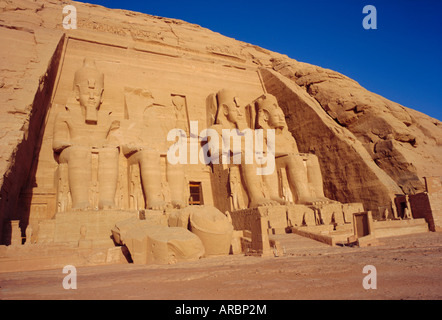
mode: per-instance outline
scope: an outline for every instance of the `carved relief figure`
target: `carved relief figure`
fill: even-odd
[[[385,208],[382,215],[383,220],[390,220],[389,216],[389,212],[387,208]]]
[[[239,167],[231,167],[229,170],[229,182],[230,192],[232,203],[232,209],[235,210],[243,209],[243,203],[241,187],[241,179],[240,174]]]
[[[186,98],[183,96],[177,95],[173,95],[172,97],[172,101],[175,110],[176,124],[175,128],[181,129],[185,131],[186,135],[189,135],[189,128],[186,109]]]
[[[72,210],[86,210],[92,207],[90,199],[90,189],[92,173],[92,154],[98,156],[98,205],[99,209],[115,208],[115,198],[118,176],[118,161],[119,149],[118,144],[113,140],[112,132],[119,127],[119,121],[112,121],[110,114],[99,110],[103,101],[104,81],[104,75],[96,67],[94,60],[86,58],[81,68],[75,73],[74,82],[74,92],[77,105],[67,105],[65,110],[60,112],[56,118],[54,127],[53,148],[59,163],[68,167],[68,182],[72,200]]]
[[[411,206],[409,200],[409,195],[405,195],[406,205],[406,207],[404,209],[404,219],[412,219]]]
[[[257,111],[257,127],[264,129],[275,129],[275,151],[276,163],[278,168],[285,168],[292,193],[296,198],[296,202],[302,204],[316,204],[332,202],[324,196],[322,175],[320,169],[318,159],[315,155],[309,154],[300,154],[295,140],[292,135],[288,130],[283,111],[279,106],[277,100],[273,95],[265,94],[258,99],[256,103]],[[306,158],[306,165],[304,165],[304,158]],[[274,197],[279,196],[275,193]]]

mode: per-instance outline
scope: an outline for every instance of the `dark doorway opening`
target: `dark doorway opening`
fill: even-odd
[[[202,191],[201,182],[189,182],[189,188],[190,194],[189,201],[189,205],[203,205],[203,198]]]

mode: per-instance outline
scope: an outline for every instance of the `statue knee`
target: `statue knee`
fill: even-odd
[[[289,167],[302,168],[304,168],[303,160],[301,156],[297,155],[289,155],[287,159],[287,163]]]
[[[313,166],[319,166],[319,158],[314,154],[308,154],[307,159],[307,164]]]
[[[138,156],[138,162],[141,164],[158,164],[160,161],[160,156],[159,152],[150,150],[140,150]]]

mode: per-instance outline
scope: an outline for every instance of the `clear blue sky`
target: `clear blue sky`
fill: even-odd
[[[337,1],[325,0],[303,1],[293,0],[258,0],[178,1],[156,0],[88,0],[83,2],[93,3],[112,8],[126,9],[163,17],[174,18],[197,24],[221,34],[277,52],[285,54],[294,59],[337,71],[357,81],[367,89],[410,108],[416,109],[442,121],[442,0],[341,0]],[[362,25],[363,18],[367,15],[362,12],[364,5],[374,5],[377,10],[377,30],[365,30]]]

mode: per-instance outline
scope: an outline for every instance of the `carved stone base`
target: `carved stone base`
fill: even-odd
[[[246,254],[262,256],[273,254],[269,238],[269,234],[276,234],[292,232],[293,228],[297,230],[300,228],[313,228],[315,229],[324,227],[333,231],[353,234],[353,214],[363,211],[363,206],[359,203],[342,204],[334,202],[318,206],[292,205],[269,206],[238,210],[231,212],[232,222],[235,230],[249,230],[251,233],[251,244]]]
[[[133,217],[139,217],[139,211],[110,210],[108,211],[74,211],[58,213],[53,220],[40,221],[39,225],[38,238],[37,243],[67,243],[82,247],[114,247],[115,245],[112,239],[111,229],[114,227],[116,222]]]
[[[286,206],[276,206],[271,208],[265,207],[261,207],[239,210],[231,212],[232,223],[235,230],[247,230],[251,231],[251,244],[246,253],[246,255],[261,256],[270,256],[272,253],[269,240],[268,231],[270,225],[269,214],[270,213],[271,218],[277,225],[286,223]]]

